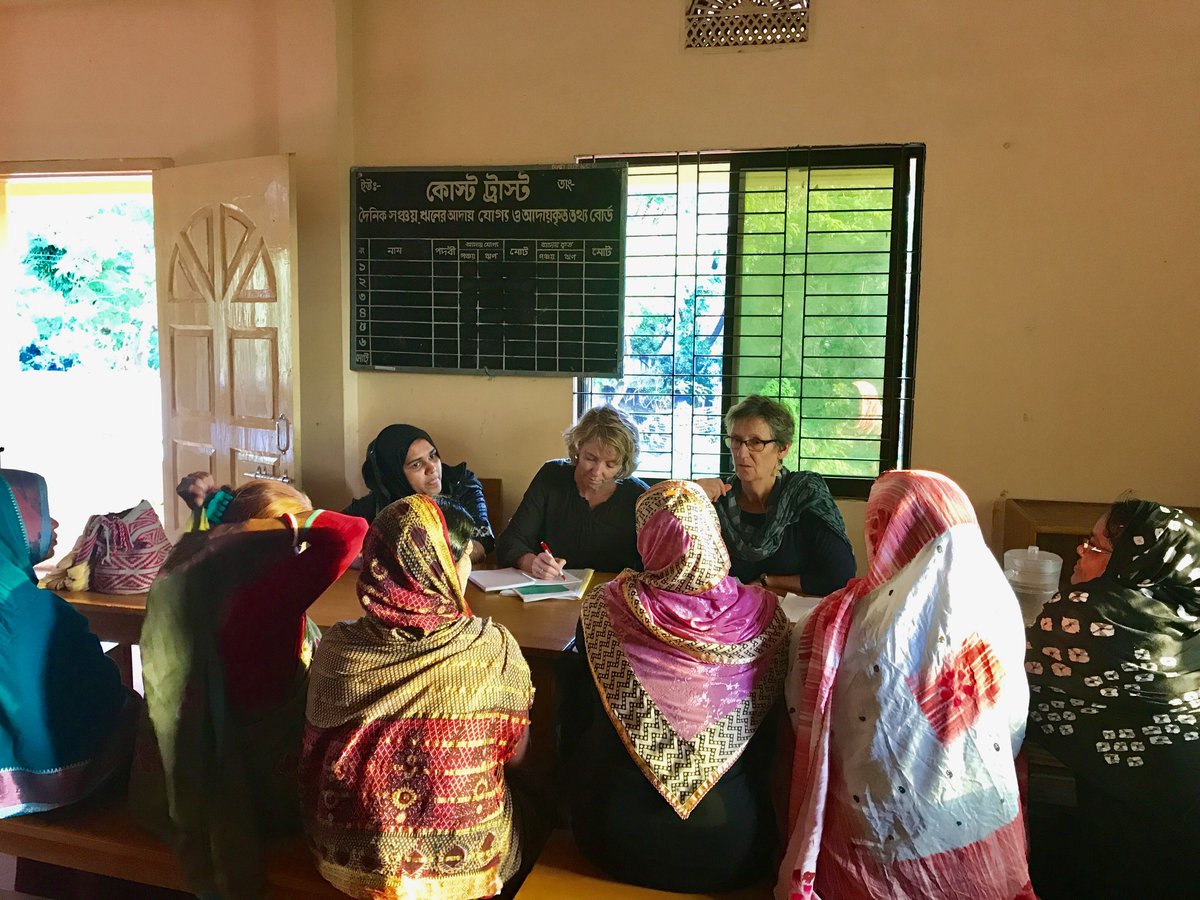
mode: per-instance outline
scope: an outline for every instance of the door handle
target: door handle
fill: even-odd
[[[290,424],[285,414],[281,413],[275,418],[277,448],[280,453],[285,453],[290,450],[291,442]]]
[[[285,471],[282,475],[276,475],[269,473],[264,465],[259,465],[254,472],[242,472],[243,477],[255,480],[261,480],[274,481],[286,484],[293,483],[289,472]]]

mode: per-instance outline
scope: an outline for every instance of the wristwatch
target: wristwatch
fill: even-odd
[[[764,588],[769,588],[767,581],[767,574],[763,573],[758,579],[758,584]]]

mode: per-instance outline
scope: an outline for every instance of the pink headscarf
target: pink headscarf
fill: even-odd
[[[657,484],[640,497],[637,507],[638,546],[646,571],[629,571],[587,595],[581,614],[591,671],[614,726],[640,768],[683,819],[725,771],[738,758],[769,708],[780,696],[787,623],[774,595],[758,586],[747,586],[728,576],[729,560],[713,505],[694,482],[670,481]],[[662,752],[655,739],[688,745],[682,756]],[[752,713],[747,717],[732,715],[748,703]],[[638,697],[634,703],[616,700],[631,693]],[[719,731],[725,740],[712,740]],[[710,749],[719,742],[721,753]]]
[[[831,701],[855,610],[859,602],[897,577],[931,543],[961,525],[977,525],[969,499],[951,479],[934,472],[911,470],[884,473],[875,483],[869,497],[865,525],[870,564],[867,576],[851,580],[843,589],[825,598],[805,623],[789,682],[799,686],[794,718],[796,740],[788,818],[792,831],[775,895],[782,900],[807,900],[818,896],[817,857],[831,850],[831,828],[845,867],[859,866],[854,876],[858,883],[854,896],[939,896],[933,892],[912,894],[901,886],[941,884],[974,867],[993,867],[1000,860],[993,884],[1010,884],[1013,871],[1028,893],[1000,886],[1001,893],[986,896],[1033,897],[1024,858],[1022,818],[982,841],[927,857],[914,852],[894,868],[907,867],[902,879],[871,859],[869,852],[842,849],[846,822],[829,823],[827,803],[831,782]],[[954,697],[947,703],[943,692],[962,690],[961,683],[932,681],[924,671],[908,684],[939,739],[953,741],[969,726],[946,709],[959,702]],[[988,644],[977,636],[957,650],[961,665],[982,679],[967,688],[973,695],[979,686],[979,705],[995,705],[1002,677]],[[1019,613],[993,558],[986,559],[988,585],[999,583],[1013,605],[1014,630]],[[849,896],[847,883],[826,881],[827,896]],[[964,876],[967,893],[979,882]],[[934,794],[936,776],[925,787]],[[954,565],[938,556],[937,566]],[[908,634],[894,638],[903,646]],[[976,527],[974,538],[983,546]]]

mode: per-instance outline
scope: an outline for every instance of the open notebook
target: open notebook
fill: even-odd
[[[470,581],[485,592],[503,591],[507,594],[519,596],[525,601],[563,597],[578,598],[587,590],[593,573],[592,569],[568,569],[564,571],[565,580],[539,580],[515,568],[510,568],[471,571]]]
[[[567,581],[536,581],[504,591],[503,594],[519,596],[524,602],[555,598],[580,599],[589,590],[594,573],[593,569],[576,569],[563,572],[568,576]],[[572,584],[572,577],[579,579]]]

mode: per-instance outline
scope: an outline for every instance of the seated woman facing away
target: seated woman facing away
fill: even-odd
[[[789,816],[792,830],[776,890],[777,898],[936,900],[1033,898],[1025,852],[1025,836],[1014,759],[1022,740],[1028,691],[1021,666],[1024,646],[1019,603],[982,538],[969,499],[953,481],[933,472],[895,471],[879,476],[869,496],[865,524],[870,572],[822,601],[803,624],[785,693],[796,733]]]
[[[1079,819],[1077,831],[1047,836],[1053,843],[1033,846],[1036,861],[1075,872],[1070,897],[1170,897],[1194,895],[1196,889],[1189,865],[1200,839],[1200,528],[1189,514],[1152,502],[1132,500],[1114,504],[1078,548],[1069,596],[1052,598],[1027,632],[1029,647],[1025,666],[1031,687],[1029,738],[1052,752],[1076,777]]]
[[[716,505],[731,560],[731,574],[744,583],[757,582],[777,592],[823,596],[842,587],[854,575],[856,564],[842,518],[822,477],[811,471],[788,471],[782,464],[795,436],[795,418],[786,406],[770,398],[752,395],[730,409],[725,417],[728,444],[736,472],[726,480],[703,479],[699,482]]]
[[[377,516],[366,538],[358,590],[366,616],[330,627],[316,653],[309,690],[300,781],[306,826],[321,875],[349,897],[477,898],[494,896],[522,865],[523,841],[535,819],[505,772],[523,757],[533,693],[529,669],[509,631],[488,618],[472,617],[462,593],[472,566],[465,550],[472,536],[469,517],[456,504],[415,494],[390,505]]]
[[[495,541],[481,484],[464,462],[454,466],[445,466],[431,437],[423,430],[407,424],[395,424],[384,428],[368,447],[361,473],[370,493],[353,501],[345,510],[347,514],[359,516],[370,522],[390,503],[415,493],[433,497],[446,496],[465,508],[472,520],[470,559],[479,563],[494,547]]]
[[[778,732],[789,625],[773,594],[758,586],[745,586],[728,576],[729,562],[712,505],[694,482],[666,481],[651,487],[637,502],[638,545],[646,572],[628,572],[589,593],[583,602],[575,649],[560,665],[560,747],[573,832],[582,853],[618,880],[665,890],[699,892],[730,890],[764,879],[778,859],[778,833],[767,780]]]
[[[564,435],[569,458],[546,462],[531,482],[518,509],[496,544],[497,562],[503,566],[515,566],[539,579],[559,577],[564,567],[585,568],[614,572],[627,568],[640,569],[634,523],[634,506],[647,485],[632,475],[638,460],[638,438],[635,424],[624,414],[608,406],[589,410]],[[542,547],[543,543],[551,549],[549,554]]]
[[[304,612],[343,573],[358,552],[367,526],[360,518],[312,509],[308,498],[290,485],[261,480],[217,492],[208,473],[193,473],[178,488],[205,529],[184,534],[149,592],[140,643],[148,718],[141,729],[129,791],[133,816],[174,846],[192,888],[200,894],[239,897],[263,896],[262,845],[266,838],[301,828],[295,767],[300,753],[309,660],[319,633]]]
[[[86,619],[55,594],[38,588],[32,566],[50,556],[55,542],[54,523],[49,514],[45,479],[31,472],[0,469],[0,818],[46,810],[76,802],[128,768],[140,702],[136,695],[122,687],[116,665],[105,656]]]

